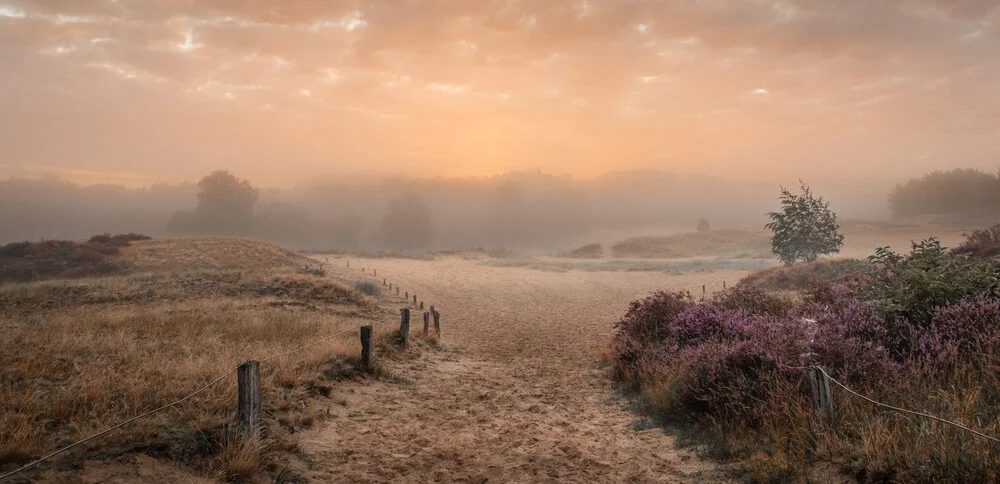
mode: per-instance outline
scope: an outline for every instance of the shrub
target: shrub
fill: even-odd
[[[372,296],[379,296],[381,293],[381,289],[379,285],[374,281],[366,280],[358,280],[353,283],[353,287],[357,290],[367,295]]]
[[[772,250],[784,264],[791,265],[798,260],[809,262],[816,260],[820,255],[838,253],[843,245],[844,236],[839,231],[836,214],[829,208],[829,204],[820,197],[816,197],[806,185],[802,183],[800,195],[793,194],[782,186],[780,198],[782,207],[781,212],[772,212],[768,214],[772,221],[765,226],[773,231]]]
[[[957,254],[965,254],[975,258],[988,259],[995,258],[1000,256],[1000,223],[987,228],[974,230],[970,233],[966,234],[966,240],[952,251]]]
[[[137,234],[125,234],[112,236],[108,234],[93,236],[85,243],[62,240],[53,240],[37,242],[17,242],[0,246],[0,282],[22,282],[50,278],[70,278],[112,274],[123,271],[128,268],[126,262],[117,258],[120,248],[128,246],[131,241],[149,239],[149,237]]]
[[[858,290],[860,297],[873,303],[876,310],[886,322],[908,321],[923,329],[929,326],[936,308],[966,300],[996,299],[1000,278],[1000,267],[985,261],[974,259],[962,254],[949,254],[936,238],[913,243],[910,253],[906,255],[896,253],[887,247],[877,249],[875,254],[868,259],[875,266],[870,274],[861,280]]]
[[[704,218],[701,218],[697,224],[696,228],[696,232],[706,232],[710,231],[710,225],[708,220]]]

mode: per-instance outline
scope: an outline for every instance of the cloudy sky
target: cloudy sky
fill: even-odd
[[[140,183],[146,180],[194,180],[214,168],[225,167],[261,185],[288,185],[312,176],[366,172],[437,176],[483,176],[516,169],[536,169],[588,178],[610,170],[641,168],[744,177],[908,176],[935,168],[970,166],[994,170],[1000,161],[1000,2],[993,0],[283,0],[0,0],[0,174],[58,173],[69,178]]]

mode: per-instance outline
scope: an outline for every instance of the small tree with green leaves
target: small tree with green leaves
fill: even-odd
[[[784,264],[791,265],[800,260],[811,262],[816,260],[820,255],[838,253],[843,246],[844,236],[840,233],[836,215],[822,197],[815,197],[807,185],[801,183],[801,194],[794,194],[782,186],[780,198],[782,207],[781,212],[772,212],[768,214],[772,221],[765,226],[773,231],[772,250]]]

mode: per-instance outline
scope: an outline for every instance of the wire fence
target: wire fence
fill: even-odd
[[[873,404],[878,408],[883,408],[900,413],[907,414],[932,420],[952,426],[1000,445],[1000,439],[975,430],[953,421],[925,413],[894,406],[875,400],[856,391],[855,391],[831,376],[823,367],[817,365],[795,366],[780,364],[778,365],[787,369],[798,370],[815,370],[821,373],[825,379],[833,383],[855,397],[862,399]]]
[[[239,365],[191,393],[175,401],[132,417],[100,432],[94,434],[58,449],[38,459],[0,476],[0,481],[13,477],[34,467],[50,459],[85,443],[96,439],[132,423],[178,405],[204,392],[238,371]],[[271,361],[303,351],[340,336],[351,333],[357,333],[359,329],[351,329],[332,334],[295,349],[256,360],[261,363]],[[374,274],[378,272],[373,270]]]

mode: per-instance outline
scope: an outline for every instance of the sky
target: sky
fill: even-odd
[[[906,178],[934,169],[973,167],[994,171],[1000,166],[1000,9],[998,0],[483,0],[0,0],[0,175],[57,176],[89,182],[141,183],[196,180],[213,169],[226,168],[260,185],[284,186],[321,176],[362,174],[459,177],[486,176],[514,170],[538,170],[586,179],[613,170],[650,169],[738,178]]]

